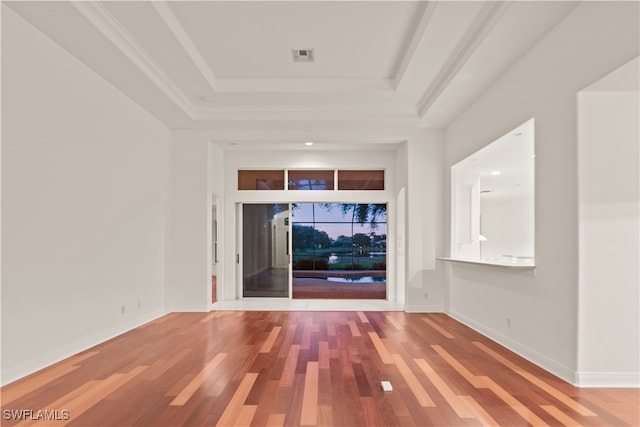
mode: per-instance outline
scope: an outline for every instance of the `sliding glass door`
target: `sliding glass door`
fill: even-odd
[[[243,297],[289,297],[289,264],[290,260],[289,243],[289,222],[290,210],[288,204],[243,204],[242,209],[242,259]]]
[[[292,275],[292,297],[298,299],[386,299],[387,213],[387,204],[351,203],[297,203],[292,205],[292,250],[293,256]]]
[[[268,297],[306,299],[387,299],[387,205],[362,203],[293,203],[289,204],[242,204],[242,297]]]

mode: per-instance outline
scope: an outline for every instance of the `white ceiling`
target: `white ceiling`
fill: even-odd
[[[395,77],[400,62],[427,3],[413,2],[377,2],[371,3],[349,2],[227,2],[177,3],[168,3],[169,8],[219,79],[391,79]],[[315,48],[316,58],[314,64],[299,64],[292,61],[290,48]],[[119,18],[130,14],[128,6],[111,2],[107,7]]]
[[[471,103],[555,25],[574,8],[577,2],[415,1],[179,1],[27,2],[13,1],[6,4],[173,129],[198,129],[206,131],[210,140],[250,147],[266,144],[284,146],[314,139],[317,147],[353,146],[364,147],[386,146],[405,141],[418,125],[442,129]],[[294,63],[290,49],[314,49],[314,63]]]

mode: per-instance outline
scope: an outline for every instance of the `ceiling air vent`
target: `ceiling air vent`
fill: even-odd
[[[292,53],[294,62],[313,62],[314,60],[314,53],[313,49],[292,49]]]

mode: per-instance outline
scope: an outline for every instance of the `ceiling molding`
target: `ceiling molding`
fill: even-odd
[[[282,108],[266,107],[249,109],[244,108],[200,109],[195,111],[193,120],[203,120],[220,121],[241,119],[242,120],[254,120],[259,122],[270,121],[284,121],[297,120],[310,122],[333,121],[341,121],[345,123],[358,122],[369,123],[369,126],[375,126],[379,124],[398,123],[415,125],[419,124],[419,118],[414,111],[377,110],[333,109],[292,108],[288,107]]]
[[[184,50],[190,58],[198,70],[208,83],[212,91],[216,92],[217,84],[217,80],[213,72],[204,58],[200,53],[187,33],[167,4],[160,1],[153,1],[151,4]]]
[[[421,42],[431,19],[437,7],[438,2],[429,1],[425,8],[411,40],[407,46],[395,76],[394,82],[394,88],[399,88],[406,71],[414,57],[417,48]]]
[[[93,2],[75,1],[70,3],[98,30],[109,40],[126,56],[153,82],[191,119],[194,115],[195,106],[188,98],[153,59],[151,55],[145,50],[110,12],[107,8],[98,1]]]
[[[199,132],[206,136],[211,142],[228,143],[237,143],[249,147],[256,145],[269,146],[280,144],[284,147],[290,148],[296,145],[302,147],[302,142],[314,140],[314,149],[329,146],[346,148],[356,145],[365,148],[377,146],[383,147],[388,144],[397,144],[409,139],[415,130],[415,126],[387,126],[374,129],[368,128],[346,127],[341,123],[336,124],[326,123],[302,127],[293,122],[294,127],[282,122],[279,126],[273,126],[269,128],[256,128],[255,123],[219,123],[214,129],[204,130],[189,130],[189,132]]]
[[[420,117],[424,117],[426,113],[444,91],[452,80],[499,20],[501,15],[505,12],[510,2],[500,1],[495,2],[489,1],[485,3],[473,22],[459,42],[453,52],[418,102],[417,109]]]
[[[403,145],[406,140],[375,141],[363,140],[351,141],[345,144],[344,141],[332,141],[328,142],[315,140],[313,147],[306,146],[302,144],[303,139],[298,139],[294,141],[286,142],[279,140],[239,141],[219,140],[215,138],[206,138],[209,142],[216,145],[225,151],[246,152],[252,152],[264,150],[285,150],[289,151],[296,150],[307,152],[330,151],[365,151],[369,152],[374,151],[380,152],[380,151],[393,153]]]
[[[401,140],[419,127],[444,128],[541,37],[574,7],[538,3],[491,0],[454,4],[432,0],[408,6],[387,0],[391,9],[372,10],[378,21],[391,23],[399,16],[392,43],[376,46],[368,43],[367,33],[359,30],[380,31],[363,21],[332,32],[318,31],[318,35],[336,55],[352,55],[353,46],[346,46],[344,40],[351,39],[368,46],[358,63],[365,70],[381,66],[372,53],[384,55],[384,73],[354,73],[350,62],[335,61],[316,71],[290,67],[288,47],[276,58],[267,55],[236,63],[237,47],[224,40],[234,38],[249,46],[254,43],[265,48],[255,52],[265,52],[283,41],[267,35],[271,29],[247,24],[248,13],[261,23],[271,12],[284,19],[318,12],[315,2],[308,9],[282,2],[279,9],[252,9],[256,4],[228,2],[229,9],[182,3],[136,3],[129,9],[122,3],[115,7],[104,1],[9,2],[10,7],[173,129],[208,131],[226,140],[282,140],[279,135],[290,136],[291,142],[312,137],[331,142],[365,141],[385,143]],[[296,27],[283,39],[300,38],[307,33],[307,22],[296,21]],[[328,23],[335,19],[335,10],[327,5],[340,3],[323,2],[321,18]],[[272,73],[260,66],[273,60],[279,66]],[[211,40],[217,40],[222,48],[208,52]],[[217,67],[225,64],[233,65],[225,76]],[[214,15],[225,27],[209,25]],[[314,42],[305,40],[301,46],[313,46]]]
[[[217,78],[217,92],[228,92],[240,93],[247,92],[310,93],[320,92],[327,93],[335,92],[344,93],[354,93],[361,92],[365,93],[378,92],[394,92],[394,87],[392,79],[371,79],[325,78],[320,79],[314,78],[265,78],[261,79],[251,78]]]

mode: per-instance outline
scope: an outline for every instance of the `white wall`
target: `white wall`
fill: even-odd
[[[218,282],[224,282],[224,275],[219,266],[223,262],[224,254],[224,247],[222,239],[217,236],[222,236],[224,228],[223,214],[224,210],[224,171],[222,166],[223,162],[223,150],[217,145],[208,142],[209,148],[209,160],[208,167],[209,189],[211,195],[212,213],[215,217],[211,218],[212,227],[216,223],[216,230],[209,233],[211,236],[216,235],[217,239],[217,255],[215,260],[214,258],[213,247],[214,241],[209,242],[210,246],[212,252],[209,257],[211,265],[211,275],[215,276]],[[209,297],[208,301],[212,301]]]
[[[196,131],[173,131],[171,137],[171,161],[169,217],[167,233],[167,257],[166,306],[169,311],[208,311],[212,306],[211,284],[213,251],[212,232],[213,221],[212,206],[215,202],[218,222],[218,264],[216,268],[218,287],[225,281],[224,271],[221,267],[225,258],[225,246],[223,236],[226,231],[223,212],[225,207],[224,190],[223,151],[217,146],[209,142],[206,132]]]
[[[407,230],[406,243],[407,269],[406,310],[410,312],[440,312],[444,310],[446,300],[445,271],[442,263],[436,261],[436,256],[443,256],[443,211],[442,206],[444,138],[444,131],[418,128],[407,143],[407,161],[405,167],[407,171]]]
[[[2,358],[2,382],[7,383],[147,321],[164,313],[164,284],[165,232],[169,152],[169,132],[166,127],[49,39],[36,30],[3,4],[2,9]]]
[[[468,173],[459,171],[458,168],[453,168],[451,175],[451,210],[453,213],[451,220],[451,257],[459,259],[472,259],[476,260],[480,258],[480,245],[479,236],[481,231],[480,192],[480,173]]]
[[[534,239],[534,200],[530,197],[521,197],[494,199],[481,197],[480,208],[482,219],[482,234],[489,240],[481,242],[482,260],[490,259],[505,262],[511,261],[503,255],[512,255],[518,257],[533,257]]]
[[[408,184],[408,145],[406,141],[398,149],[396,155],[396,210],[397,214],[396,231],[396,241],[397,283],[402,284],[405,292],[398,294],[398,303],[406,307],[406,297],[408,286],[407,282],[408,262],[407,258],[408,218],[407,188]]]
[[[580,260],[579,277],[580,289],[579,384],[587,386],[618,385],[640,387],[640,220],[639,211],[640,177],[639,92],[595,92],[587,91],[579,94],[579,176]]]
[[[167,308],[171,311],[207,311],[211,300],[211,242],[212,212],[211,207],[215,172],[211,168],[210,163],[213,159],[212,148],[205,135],[199,132],[173,131],[171,139],[171,193],[169,214],[170,220],[168,236],[167,279]]]
[[[581,4],[472,105],[452,123],[446,132],[446,168],[450,167],[516,126],[533,117],[536,121],[536,205],[535,250],[537,267],[535,275],[515,272],[494,267],[450,265],[448,277],[450,314],[570,382],[576,382],[578,343],[578,246],[577,121],[576,94],[583,88],[637,55],[639,50],[638,2],[586,2]],[[507,327],[507,316],[512,320]]]

